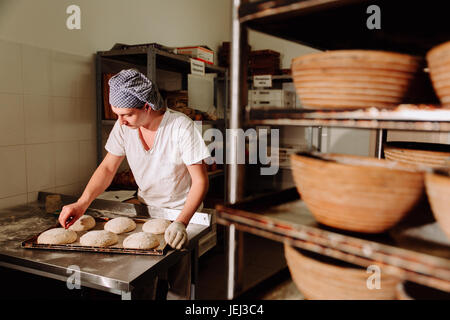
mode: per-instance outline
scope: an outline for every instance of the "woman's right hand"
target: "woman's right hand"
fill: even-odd
[[[83,215],[86,210],[87,207],[77,202],[65,206],[63,207],[58,219],[58,220],[62,227],[66,228],[66,229],[70,227],[77,220]]]

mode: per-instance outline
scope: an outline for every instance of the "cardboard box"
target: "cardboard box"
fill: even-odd
[[[194,46],[192,47],[180,47],[175,49],[175,53],[189,56],[209,64],[214,64],[214,51],[211,50],[207,48],[199,46]]]
[[[268,90],[248,90],[248,103],[249,107],[253,108],[264,107],[289,108],[295,108],[295,93],[290,91],[281,90],[273,89]]]

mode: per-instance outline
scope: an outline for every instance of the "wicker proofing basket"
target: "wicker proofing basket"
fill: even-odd
[[[412,83],[420,69],[421,59],[409,55],[380,51],[358,50],[338,50],[301,56],[293,59],[291,69],[296,90],[304,108],[320,109],[382,107],[393,107],[403,102],[406,94],[410,91]]]
[[[424,187],[424,174],[414,166],[390,161],[358,156],[312,153],[314,154],[297,154],[291,155],[292,170],[297,189],[303,200],[318,222],[333,227],[345,230],[367,233],[378,233],[386,231],[400,221],[413,207],[421,197]]]
[[[450,146],[443,144],[408,142],[389,142],[384,145],[384,150],[385,158],[389,160],[402,162],[405,163],[417,165],[421,165],[432,168],[437,168],[444,167],[450,157]]]
[[[318,255],[318,254],[302,253],[297,249],[285,244],[285,255],[292,278],[298,288],[307,299],[316,300],[382,300],[395,299],[396,295],[396,286],[399,281],[397,278],[386,275],[381,270],[380,289],[369,289],[367,285],[367,280],[373,273],[367,272],[365,268],[352,265],[343,262],[339,262],[334,259]]]
[[[437,95],[441,101],[442,105],[445,107],[450,107],[450,41],[449,41],[435,47],[430,50],[427,54],[426,58],[428,63],[429,71],[433,86]]]
[[[426,190],[431,207],[434,215],[440,226],[450,240],[450,174],[450,169],[447,169],[447,172],[435,173],[427,173],[425,178]]]

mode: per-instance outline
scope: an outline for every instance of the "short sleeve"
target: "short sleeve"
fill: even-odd
[[[123,130],[120,125],[119,120],[117,120],[109,136],[105,146],[105,149],[110,153],[117,156],[121,156],[125,155],[124,137],[124,133]]]
[[[187,165],[191,165],[199,162],[211,156],[209,151],[204,141],[200,130],[194,123],[191,119],[182,117],[184,118],[179,128],[178,140],[182,161]]]

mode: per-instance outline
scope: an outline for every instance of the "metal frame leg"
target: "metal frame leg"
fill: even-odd
[[[229,129],[232,134],[242,127],[242,106],[246,105],[247,91],[247,70],[246,66],[247,54],[247,28],[240,24],[238,11],[242,0],[232,0],[232,7],[231,65],[230,70],[231,83],[230,90],[230,106]],[[244,167],[236,162],[238,150],[237,139],[230,139],[230,143],[226,145],[230,158],[227,153],[227,159],[233,159],[227,165],[227,202],[231,203],[235,203],[241,199],[244,193],[243,185]],[[227,229],[228,236],[227,299],[233,299],[241,280],[237,275],[235,265],[242,266],[242,253],[236,254],[237,250],[236,231],[235,225],[231,224]],[[242,251],[242,245],[238,247]],[[237,279],[237,287],[235,281]]]
[[[375,156],[379,159],[385,158],[384,157],[384,144],[386,143],[387,139],[387,130],[385,129],[378,129],[376,133],[376,143]]]
[[[317,148],[319,152],[322,152],[322,127],[317,127]]]
[[[195,301],[196,297],[196,289],[195,291],[198,281],[198,243],[197,246],[191,250],[190,255],[191,253],[191,280],[190,299]]]
[[[243,285],[244,251],[244,232],[237,230],[234,224],[230,224],[227,229],[228,234],[227,263],[227,299],[232,300],[236,294],[242,292]]]
[[[236,241],[235,243],[236,235],[236,229],[234,224],[231,224],[228,228],[228,261],[227,276],[228,274],[227,281],[227,299],[231,300],[234,298],[235,288],[235,268],[236,246]]]
[[[130,300],[132,299],[132,295],[131,291],[121,291],[121,300]]]
[[[133,285],[129,291],[120,291],[121,299],[124,300],[156,300],[156,292],[159,278],[158,275],[150,272],[147,272],[139,277],[139,278]]]

